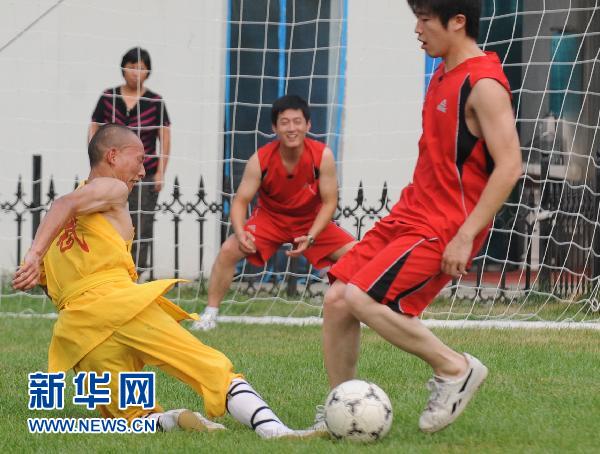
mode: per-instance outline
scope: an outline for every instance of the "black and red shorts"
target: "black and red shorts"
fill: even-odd
[[[252,234],[255,238],[256,253],[248,256],[247,260],[254,265],[263,266],[282,244],[293,243],[294,238],[306,235],[314,222],[314,216],[303,218],[294,218],[278,215],[261,208],[256,208],[246,223],[244,229]],[[317,270],[334,264],[328,257],[347,244],[353,242],[355,238],[334,222],[330,222],[320,234],[316,237],[313,245],[304,251],[303,255]]]
[[[363,239],[341,258],[329,271],[331,280],[339,279],[345,283],[355,285],[376,301],[387,305],[397,312],[417,316],[424,310],[447,283],[451,280],[451,276],[441,272],[441,264],[444,248],[440,240],[403,223],[391,216],[387,216],[366,233]]]

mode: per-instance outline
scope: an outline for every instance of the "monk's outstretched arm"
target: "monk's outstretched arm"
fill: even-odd
[[[31,246],[24,258],[23,262],[14,275],[13,286],[16,290],[29,290],[39,283],[41,270],[40,268],[43,257],[54,239],[64,227],[68,220],[79,215],[108,211],[127,202],[128,190],[127,185],[121,181],[113,178],[102,177],[93,179],[90,183],[70,193],[55,200],[41,222]]]

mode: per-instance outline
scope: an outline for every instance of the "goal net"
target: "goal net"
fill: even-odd
[[[270,121],[270,104],[282,94],[297,94],[310,101],[312,118],[311,137],[327,143],[336,157],[340,195],[335,220],[358,239],[393,206],[412,174],[417,157],[421,106],[428,80],[438,62],[425,57],[415,38],[413,15],[405,2],[329,0],[210,0],[194,3],[149,1],[141,5],[108,0],[45,0],[10,4],[0,20],[0,79],[6,107],[0,114],[5,133],[0,152],[4,165],[0,175],[1,314],[52,316],[53,305],[41,292],[19,293],[10,289],[11,274],[27,250],[38,221],[53,199],[71,190],[87,173],[86,137],[93,109],[103,90],[122,85],[120,58],[132,46],[147,49],[152,57],[152,73],[145,85],[162,96],[171,121],[172,146],[164,183],[154,210],[132,209],[134,215],[154,214],[153,235],[136,240],[149,245],[148,262],[140,271],[142,280],[176,276],[188,279],[168,295],[188,311],[201,311],[207,300],[208,279],[219,247],[231,232],[229,210],[247,159],[259,147],[274,139]],[[598,229],[600,86],[600,6],[597,1],[483,0],[479,42],[482,49],[498,53],[511,85],[523,160],[523,176],[495,220],[489,237],[466,276],[446,287],[422,316],[431,323],[494,326],[600,327],[600,241]],[[286,244],[261,269],[241,261],[220,312],[221,319],[266,323],[320,323],[327,270],[314,269],[304,258],[289,260]]]

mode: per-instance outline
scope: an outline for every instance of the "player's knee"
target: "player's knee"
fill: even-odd
[[[364,291],[357,287],[353,285],[348,285],[345,289],[344,296],[348,309],[356,318],[361,319],[362,313],[366,309],[369,302],[371,302],[369,297]]]
[[[239,260],[240,252],[239,247],[236,240],[230,238],[224,242],[219,253],[219,259],[224,262],[229,263],[235,263]]]
[[[326,292],[324,299],[324,311],[327,313],[338,313],[341,311],[347,311],[346,302],[344,298],[345,292],[345,285],[332,285]]]

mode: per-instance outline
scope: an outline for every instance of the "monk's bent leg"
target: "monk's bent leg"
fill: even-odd
[[[204,344],[180,325],[156,304],[151,304],[133,319],[124,325],[113,335],[119,342],[135,351],[145,364],[156,366],[187,384],[203,397],[206,415],[210,417],[220,416],[225,413],[227,392],[233,379],[243,377],[233,372],[233,366],[229,359],[222,353]]]
[[[156,413],[164,411],[158,404],[154,409],[144,409],[140,406],[131,406],[123,410],[119,409],[119,372],[136,372],[142,370],[144,363],[141,358],[137,356],[135,352],[125,345],[121,344],[113,335],[90,351],[74,368],[75,373],[84,372],[94,372],[99,375],[109,372],[111,376],[110,383],[106,386],[102,385],[102,388],[110,388],[111,403],[107,405],[102,405],[97,407],[102,416],[108,418],[116,418],[120,417],[125,418],[130,422],[135,418],[143,417],[151,413]]]

